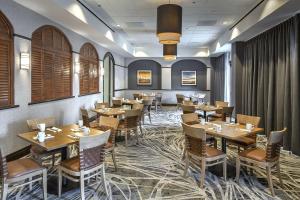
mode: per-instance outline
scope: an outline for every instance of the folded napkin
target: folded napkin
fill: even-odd
[[[48,134],[45,136],[45,140],[50,139],[55,137],[55,136]],[[32,138],[35,140],[38,140],[38,137],[36,136]]]
[[[56,127],[51,127],[53,128],[47,128],[46,130],[57,133],[57,132],[61,132],[63,130]]]

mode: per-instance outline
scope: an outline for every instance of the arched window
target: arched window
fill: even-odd
[[[99,92],[99,60],[97,51],[93,45],[89,43],[86,43],[81,47],[80,52],[80,95],[92,94],[95,93]]]
[[[13,62],[14,55],[13,48],[14,48],[13,41],[13,29],[9,21],[8,20],[0,10],[0,108],[8,107],[13,105],[14,103],[14,93],[13,88],[14,90],[13,71],[14,73]]]
[[[32,103],[47,101],[52,100],[67,98],[72,96],[72,49],[70,44],[66,36],[58,29],[52,26],[47,25],[39,28],[32,35],[32,50],[31,54],[32,62],[31,83],[32,99]]]

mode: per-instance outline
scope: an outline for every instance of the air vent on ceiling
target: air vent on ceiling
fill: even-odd
[[[217,24],[217,20],[201,20],[203,21],[198,21],[197,26],[213,26]]]
[[[129,28],[140,28],[145,26],[144,23],[145,22],[126,22],[126,26]]]

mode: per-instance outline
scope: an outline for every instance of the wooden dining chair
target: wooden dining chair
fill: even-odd
[[[215,113],[210,114],[209,117],[209,118],[213,120],[216,119],[222,119],[223,117],[223,110],[222,112],[223,107],[228,107],[229,103],[228,102],[220,101],[215,101],[215,105],[217,108],[221,108],[220,110],[216,110]]]
[[[86,109],[84,108],[80,108],[81,113],[84,126],[92,128],[94,128],[98,126],[97,117],[96,113],[95,115],[90,112]]]
[[[137,130],[139,117],[140,113],[140,110],[136,109],[138,110],[125,110],[125,118],[121,120],[120,119],[119,125],[117,131],[122,134],[123,132],[125,135],[125,145],[127,148],[128,144],[128,137],[132,131],[133,132],[134,132],[136,136],[137,144],[139,143],[138,132]]]
[[[0,149],[0,180],[2,184],[1,191],[1,200],[6,200],[10,191],[14,191],[17,188],[21,188],[25,186],[29,185],[29,189],[32,190],[32,184],[36,182],[40,182],[42,179],[43,191],[43,198],[46,200],[47,198],[47,170],[38,163],[33,160],[29,158],[25,158],[16,160],[10,162],[6,162],[6,158],[7,157],[3,156],[1,148]],[[20,195],[22,194],[17,194]]]
[[[153,102],[154,102],[155,110],[157,113],[158,107],[161,109],[162,109],[162,94],[161,93],[157,93],[155,96],[155,98]]]
[[[105,146],[105,150],[106,154],[109,153],[111,153],[115,169],[117,172],[117,165],[115,153],[115,134],[118,128],[119,122],[119,121],[117,118],[101,116],[99,120],[99,124],[98,129],[104,131],[110,130],[110,135],[107,143]]]
[[[122,107],[122,99],[113,99],[112,102],[112,107],[114,108],[118,108]]]
[[[136,103],[134,104],[133,104],[132,108],[133,110],[137,110],[141,111],[139,112],[138,123],[141,135],[143,135],[142,126],[142,120],[144,105],[140,103]]]
[[[108,102],[98,103],[97,101],[95,104],[95,108],[98,109],[109,108],[110,106]]]
[[[182,104],[181,106],[183,113],[183,114],[194,113],[196,112],[196,107],[193,105],[188,105]]]
[[[181,115],[182,123],[184,123],[188,125],[192,125],[201,123],[200,122],[199,119],[199,115],[196,113],[190,113],[186,114],[183,114]],[[208,135],[206,137],[206,142],[209,144],[213,145],[215,149],[216,147],[217,149],[217,141],[215,137]]]
[[[252,133],[246,136],[228,140],[227,141],[228,144],[235,145],[238,147],[238,152],[240,152],[240,150],[241,146],[244,150],[256,146],[256,133]],[[254,127],[258,127],[260,122],[260,119],[262,118],[255,116],[251,116],[247,115],[237,114],[237,123],[242,124],[240,125],[245,125],[248,123],[252,124]]]
[[[226,121],[226,117],[230,117],[231,118],[232,116],[232,112],[233,114],[234,107],[222,107],[222,110],[220,110],[216,111],[216,113],[209,116],[209,121]]]
[[[283,187],[283,184],[280,171],[280,148],[282,145],[283,140],[283,136],[286,134],[287,130],[285,127],[283,130],[279,131],[271,131],[267,141],[266,149],[257,148],[244,150],[238,154],[236,161],[236,180],[239,181],[240,171],[240,166],[244,166],[255,169],[258,168],[262,168],[266,169],[267,174],[267,178],[271,194],[272,194],[273,197],[275,195],[273,185],[271,172],[273,168],[276,168],[279,180],[281,187]]]
[[[190,126],[184,123],[182,123],[183,131],[185,135],[186,154],[185,159],[185,163],[184,176],[186,176],[190,163],[193,159],[197,161],[196,165],[199,161],[201,164],[200,188],[203,188],[205,178],[205,174],[206,168],[207,167],[223,163],[223,174],[225,181],[226,179],[226,154],[225,154],[221,151],[215,148],[210,147],[206,145],[206,133],[204,129]]]
[[[152,101],[154,100],[150,99],[143,99],[143,105],[144,105],[142,113],[142,120],[144,125],[145,120],[145,116],[148,116],[150,123],[152,123],[151,118],[151,111]]]
[[[85,186],[85,181],[89,182],[90,179],[95,177],[97,180],[101,174],[101,180],[105,190],[106,195],[109,195],[107,189],[105,178],[105,168],[104,164],[105,154],[105,145],[108,141],[110,134],[110,130],[105,132],[97,135],[93,135],[79,138],[79,156],[70,159],[64,160],[58,168],[58,195],[60,199],[62,191],[62,178],[64,177],[74,182],[80,182],[81,199],[85,200],[85,194],[84,190]]]
[[[189,100],[184,100],[182,103],[182,105],[185,105],[190,106],[194,105],[193,101]]]
[[[134,100],[138,99],[139,100],[140,100],[142,95],[139,93],[134,93],[133,96]]]
[[[180,108],[185,98],[185,96],[181,94],[176,94],[177,106],[177,110]]]
[[[48,165],[50,162],[52,167],[53,166],[55,165],[56,157],[57,155],[61,155],[61,151],[59,150],[46,151],[38,146],[33,144],[30,149],[30,152],[34,160],[38,162],[41,165]],[[38,124],[44,123],[46,128],[47,128],[55,126],[55,118],[53,117],[46,117],[48,118],[33,119],[27,120],[27,124],[29,131],[38,131]]]

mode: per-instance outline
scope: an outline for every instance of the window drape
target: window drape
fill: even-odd
[[[225,54],[222,55],[218,57],[212,57],[211,60],[211,66],[212,64],[211,73],[211,99],[210,97],[211,104],[214,104],[216,100],[217,101],[224,101],[224,97],[225,89],[224,85],[225,83]]]
[[[290,150],[299,155],[300,155],[300,105],[300,88],[299,61],[299,14],[262,34],[246,42],[244,50],[244,58],[242,80],[242,106],[242,110],[244,114],[261,116],[261,125],[265,130],[266,135],[273,130],[279,130],[288,127],[288,134],[284,139],[284,149]]]

